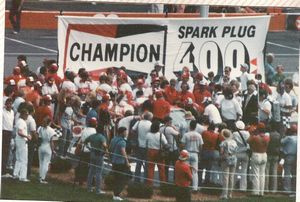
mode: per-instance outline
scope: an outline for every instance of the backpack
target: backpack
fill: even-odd
[[[281,120],[280,104],[279,102],[275,100],[276,101],[272,101],[268,99],[269,103],[270,101],[271,107],[271,117],[270,121],[273,122],[280,122]]]
[[[135,150],[138,146],[138,129],[140,121],[137,126],[137,131],[132,130],[133,126],[139,121],[141,120],[134,118],[133,118],[130,123],[129,128],[128,136],[127,140],[126,151],[128,153],[132,153],[134,149]]]

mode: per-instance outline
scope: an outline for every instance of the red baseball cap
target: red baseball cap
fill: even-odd
[[[97,125],[97,119],[94,117],[93,117],[89,119],[88,122],[90,125],[95,126]]]
[[[189,152],[186,150],[182,150],[180,153],[179,160],[184,161],[188,159],[189,157]]]

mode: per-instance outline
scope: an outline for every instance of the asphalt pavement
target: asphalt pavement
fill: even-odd
[[[28,59],[28,63],[30,67],[34,70],[41,65],[44,58],[57,59],[58,50],[57,41],[57,30],[23,30],[17,35],[12,34],[12,30],[6,29],[5,38],[5,50],[4,73],[5,77],[6,76],[12,73],[12,69],[16,64],[16,57],[21,54],[27,55]],[[275,54],[275,58],[274,65],[283,64],[285,67],[285,71],[293,73],[297,71],[296,67],[299,67],[299,32],[295,31],[286,31],[282,32],[269,32],[267,36],[266,48],[266,52],[271,52]]]
[[[22,54],[27,55],[30,67],[34,70],[40,65],[44,58],[57,59],[57,30],[23,30],[17,35],[12,34],[11,30],[6,29],[5,38],[5,48],[4,75],[6,76],[12,72],[12,68],[16,65],[16,59],[17,55]],[[24,4],[24,10],[47,11],[51,10],[56,11],[82,11],[105,12],[147,12],[150,6],[151,5],[133,4],[103,3],[95,2],[72,2],[69,0],[26,0]],[[266,51],[274,53],[276,57],[274,63],[275,65],[280,64],[284,64],[286,72],[297,72],[296,68],[299,67],[299,49],[300,31],[285,31],[283,32],[269,32],[267,36]],[[6,8],[9,9],[11,5],[11,0],[6,0]]]

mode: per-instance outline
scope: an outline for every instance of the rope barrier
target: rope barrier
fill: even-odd
[[[235,173],[228,172],[218,171],[202,169],[199,169],[196,171],[201,172],[213,173],[220,174],[231,174],[243,176],[256,176],[255,174],[247,173],[241,173],[233,172]],[[167,165],[170,168],[174,169],[176,168],[172,165],[169,165],[161,163],[159,163],[151,161],[141,159],[134,157],[130,155],[127,155],[129,160],[138,161],[142,161],[144,164],[144,162],[154,164],[165,166]],[[87,148],[94,149],[100,151],[104,153],[106,153],[107,152],[104,150],[99,148],[95,148],[90,146]],[[282,175],[266,175],[266,174],[263,176],[268,177],[285,177]],[[110,155],[116,155],[114,156],[124,157],[121,155],[116,153],[110,152],[108,151],[107,153]],[[296,177],[296,175],[289,175],[292,177]],[[71,142],[70,140],[66,140],[66,142]],[[261,174],[260,177],[262,176]],[[250,163],[250,160],[249,161]],[[200,162],[201,164],[201,161]]]
[[[134,174],[129,174],[124,172],[118,171],[113,170],[109,168],[105,168],[105,166],[104,162],[102,167],[95,164],[92,164],[88,162],[82,161],[80,162],[82,162],[85,164],[91,165],[95,167],[100,168],[107,170],[111,172],[117,173],[130,177],[132,177],[140,179],[147,180],[158,183],[163,184],[176,186],[176,184],[174,183],[152,179],[139,176],[135,176]],[[221,187],[214,187],[200,186],[201,189],[210,189],[219,190],[223,190],[223,188]],[[293,191],[286,191],[282,190],[277,192],[284,193],[289,193],[293,194],[297,192]],[[261,190],[253,189],[247,189],[247,191],[251,191],[254,192],[259,191]],[[79,163],[79,160],[75,158],[69,157],[68,158],[68,159],[78,161]],[[232,189],[232,191],[240,191],[240,189]],[[189,186],[189,188],[194,188],[191,186]],[[267,191],[269,190],[264,190]],[[58,156],[60,156],[59,154]]]

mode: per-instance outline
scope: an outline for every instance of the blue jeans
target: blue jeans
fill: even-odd
[[[91,151],[90,156],[90,160],[88,176],[87,185],[88,190],[91,190],[92,188],[92,184],[94,176],[96,177],[95,181],[96,187],[96,192],[100,192],[101,188],[100,189],[101,182],[101,178],[103,167],[103,154],[96,153],[95,151]]]
[[[284,182],[283,180],[284,190],[287,191],[294,191],[296,187],[295,188],[296,182],[296,178],[297,156],[295,155],[288,155],[284,157]]]
[[[59,154],[60,154],[64,156],[67,154],[68,147],[69,147],[72,136],[71,130],[66,128],[63,128],[62,135],[61,139],[60,137],[59,150]]]
[[[147,149],[145,148],[138,147],[136,156],[137,158],[136,166],[135,171],[135,181],[137,182],[141,182],[143,178],[141,176],[141,167],[144,166],[144,180],[146,180],[147,176]]]
[[[212,170],[213,165],[216,168],[218,166],[219,160],[219,152],[216,150],[203,150],[202,153],[200,162],[199,166],[200,170],[198,172],[199,184],[209,183],[210,181],[210,179],[212,179],[216,178],[218,174],[216,171],[217,170]],[[203,169],[206,169],[205,176],[205,182],[203,183],[202,181],[202,177]],[[212,181],[214,181],[213,179]]]

